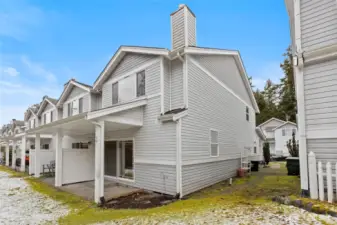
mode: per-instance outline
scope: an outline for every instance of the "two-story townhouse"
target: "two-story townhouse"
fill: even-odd
[[[262,130],[266,137],[266,140],[269,144],[270,149],[270,153],[276,156],[289,156],[289,152],[287,148],[287,140],[288,142],[292,138],[292,134],[295,133],[295,138],[298,142],[299,139],[297,130],[297,126],[296,124],[289,121],[285,121],[275,118],[271,118],[258,126]]]
[[[172,50],[153,47],[121,46],[102,71],[92,87],[71,80],[66,86],[56,105],[62,109],[63,118],[33,129],[29,133],[36,135],[35,141],[39,143],[39,134],[46,133],[53,135],[56,162],[55,185],[60,186],[68,183],[95,180],[95,201],[99,202],[104,196],[104,180],[112,180],[119,183],[181,197],[225,179],[236,175],[237,169],[241,167],[242,155],[244,151],[252,151],[256,143],[255,115],[259,110],[253,95],[239,51],[210,48],[196,47],[196,16],[186,5],[180,5],[177,11],[171,14],[171,28]],[[38,151],[34,157],[39,160]]]
[[[41,121],[39,126],[27,132],[35,137],[35,149],[31,155],[32,163],[30,167],[31,172],[38,178],[41,172],[41,167],[53,160],[56,166],[55,186],[60,186],[64,184],[86,181],[94,179],[94,150],[93,146],[94,138],[94,126],[92,122],[85,120],[86,115],[88,111],[96,110],[99,106],[97,94],[93,91],[91,86],[84,84],[71,78],[64,86],[63,92],[57,101],[51,102],[45,99],[45,104],[41,103],[40,109]],[[50,151],[44,151],[40,148],[36,148],[41,145],[43,135],[49,135],[52,139],[50,146]],[[76,161],[83,162],[77,165]]]
[[[290,20],[290,29],[292,44],[294,71],[296,86],[298,117],[300,158],[300,164],[301,186],[303,193],[307,195],[309,191],[308,172],[308,153],[312,151],[316,154],[317,161],[328,162],[337,162],[337,155],[335,150],[337,146],[337,120],[336,116],[337,108],[337,98],[336,100],[337,87],[337,4],[336,0],[326,0],[322,1],[306,0],[285,0]]]

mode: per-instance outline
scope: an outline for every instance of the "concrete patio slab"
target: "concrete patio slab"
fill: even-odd
[[[84,182],[64,185],[64,186],[58,188],[60,189],[67,192],[80,196],[87,200],[92,201],[94,200],[94,187],[95,189],[94,181],[87,181],[89,182]],[[104,196],[106,200],[119,197],[122,196],[128,195],[137,191],[141,189],[126,186],[115,182],[110,180],[105,179],[104,184]],[[55,183],[54,178],[48,178],[41,178],[42,181],[50,185],[54,186]]]

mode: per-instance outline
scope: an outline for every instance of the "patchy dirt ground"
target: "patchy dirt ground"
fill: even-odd
[[[59,217],[65,216],[68,212],[67,207],[37,192],[33,191],[27,183],[23,178],[15,177],[10,177],[8,173],[0,171],[0,224],[13,225],[39,224],[43,223],[56,224]]]

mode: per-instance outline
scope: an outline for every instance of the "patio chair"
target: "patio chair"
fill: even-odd
[[[45,170],[48,170],[48,174],[51,174],[49,175],[54,176],[55,174],[55,160],[51,160],[49,164],[44,164],[42,169],[44,170],[42,172],[44,176],[45,173]]]

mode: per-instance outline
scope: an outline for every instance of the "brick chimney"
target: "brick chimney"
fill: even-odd
[[[194,14],[189,8],[188,6],[184,4],[180,4],[178,10],[172,13],[171,16],[171,34],[172,50],[174,50],[178,49],[182,47],[191,46],[196,46],[196,18]]]

